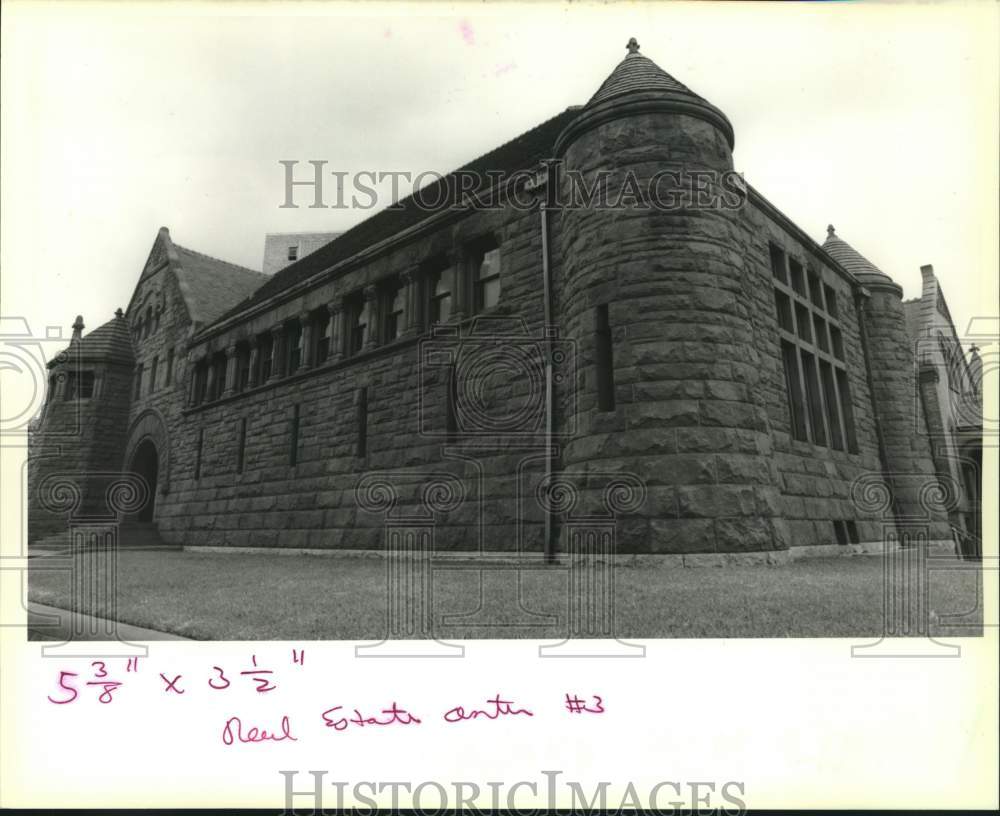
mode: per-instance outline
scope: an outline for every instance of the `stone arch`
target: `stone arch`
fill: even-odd
[[[147,440],[154,445],[157,453],[157,491],[162,494],[168,494],[170,486],[170,472],[172,455],[166,422],[160,412],[150,407],[138,415],[129,429],[125,451],[124,466],[127,470],[136,455],[138,447]]]

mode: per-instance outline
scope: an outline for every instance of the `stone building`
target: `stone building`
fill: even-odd
[[[737,188],[737,206],[692,198],[689,178],[703,178],[716,194],[733,174],[734,130],[724,113],[659,68],[631,42],[627,55],[585,105],[569,108],[398,205],[376,214],[268,277],[182,248],[161,228],[126,311],[86,336],[77,332],[65,356],[51,362],[53,388],[33,447],[31,539],[38,542],[61,524],[35,501],[46,473],[58,468],[130,470],[147,478],[154,497],[142,514],[166,542],[195,547],[380,548],[386,514],[432,520],[441,551],[557,553],[569,520],[607,512],[607,485],[641,483],[641,503],[614,519],[620,551],[651,554],[828,553],[886,541],[901,519],[922,521],[928,539],[974,550],[977,479],[958,454],[975,458],[976,424],[954,414],[948,385],[934,387],[911,333],[940,331],[960,371],[966,364],[935,280],[930,275],[916,316],[893,280],[830,230],[822,247],[752,187]],[[669,207],[575,203],[573,182],[591,189],[600,178],[612,190],[654,189],[673,197]],[[462,174],[480,178],[475,195],[503,193],[498,206],[449,206],[447,193]],[[83,416],[79,442],[48,455],[70,409]],[[460,487],[448,503],[427,502],[426,488],[443,473]],[[941,478],[957,474],[958,503],[939,500]],[[955,383],[963,399],[974,398],[974,377]]]

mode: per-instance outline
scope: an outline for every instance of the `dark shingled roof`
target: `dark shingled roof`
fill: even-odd
[[[210,323],[236,304],[244,300],[271,278],[266,275],[186,248],[174,243],[173,246],[177,253],[179,264],[175,269],[178,282],[187,304],[192,321],[199,323]]]
[[[71,351],[71,359],[76,359],[77,354],[81,361],[97,360],[118,362],[130,365],[134,364],[134,356],[131,337],[125,316],[116,317],[85,335],[78,341],[73,341],[65,351]],[[58,356],[49,362],[50,366],[59,360]]]
[[[612,72],[585,106],[590,107],[609,98],[622,94],[638,91],[668,91],[688,94],[698,99],[703,99],[674,78],[649,59],[636,51],[628,54],[625,58]]]
[[[867,281],[886,281],[891,282],[891,278],[846,242],[836,235],[834,228],[831,224],[828,228],[828,236],[822,247],[835,260],[863,283]]]
[[[418,207],[412,195],[399,201],[395,207],[378,212],[319,249],[274,274],[246,301],[238,304],[221,316],[221,320],[268,299],[321,271],[349,258],[375,244],[419,223],[448,208],[454,197],[446,192],[455,188],[456,173],[472,171],[479,174],[485,183],[487,171],[509,174],[519,170],[532,168],[542,160],[551,156],[552,147],[560,133],[580,112],[578,108],[570,108],[419,191],[420,200],[430,205],[441,200],[439,208]],[[484,192],[487,185],[483,183],[475,192]]]

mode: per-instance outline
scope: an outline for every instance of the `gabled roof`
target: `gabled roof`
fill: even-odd
[[[452,193],[459,173],[476,173],[481,182],[472,192],[485,194],[488,184],[487,171],[509,175],[516,171],[535,167],[542,159],[549,158],[556,138],[569,122],[579,114],[579,108],[570,108],[512,140],[420,190],[417,202],[412,195],[401,200],[391,208],[380,211],[344,233],[326,245],[277,272],[246,301],[234,306],[218,319],[224,319],[272,297],[298,283],[408,228],[415,226],[450,207],[454,197]],[[418,206],[419,201],[429,206]],[[440,201],[440,206],[430,206]]]
[[[893,283],[891,278],[846,242],[836,235],[834,228],[831,224],[828,228],[828,236],[823,245],[823,249],[862,283]]]
[[[128,365],[134,365],[134,355],[130,331],[127,322],[119,308],[114,318],[78,339],[72,339],[70,345],[65,351],[70,353],[70,359],[85,362],[97,361],[106,362],[116,362]],[[48,363],[50,367],[59,361],[60,354]]]
[[[235,304],[245,299],[270,278],[262,273],[209,256],[173,243],[168,227],[160,227],[140,277],[140,283],[166,267],[172,270],[192,322],[199,324],[209,323]],[[140,287],[136,286],[129,305],[130,313]]]
[[[173,244],[177,257],[175,273],[193,322],[207,324],[217,318],[234,305],[246,299],[269,279],[267,275]]]

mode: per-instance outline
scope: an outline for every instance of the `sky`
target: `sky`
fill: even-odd
[[[442,5],[226,4],[5,4],[0,53],[3,207],[0,216],[0,312],[26,317],[35,333],[52,324],[68,328],[78,312],[92,330],[126,305],[160,225],[181,245],[259,270],[266,232],[345,230],[372,211],[321,209],[284,209],[284,160],[326,160],[328,169],[448,172],[572,105],[585,103],[623,56],[633,35],[647,57],[727,113],[736,131],[735,164],[747,180],[821,244],[828,225],[902,285],[907,299],[920,295],[920,265],[934,264],[960,335],[973,316],[997,315],[997,194],[998,6],[988,2],[940,4],[799,3],[789,4]]]

